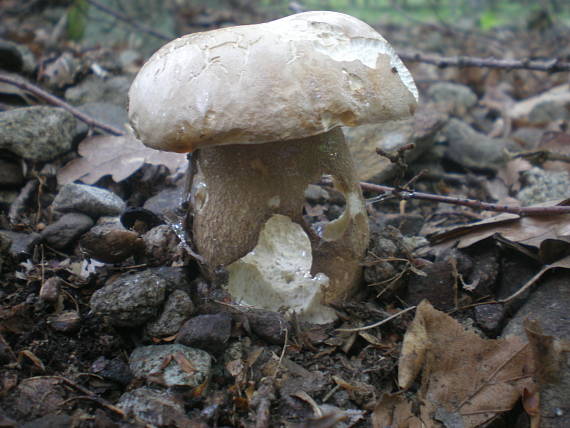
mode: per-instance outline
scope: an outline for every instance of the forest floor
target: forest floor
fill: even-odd
[[[236,305],[224,289],[224,273],[206,280],[183,232],[186,156],[155,154],[127,136],[127,91],[138,69],[165,36],[266,20],[252,8],[220,10],[187,7],[155,26],[166,32],[154,35],[138,20],[136,26],[100,10],[122,32],[114,42],[104,38],[75,43],[66,37],[62,17],[78,25],[63,2],[5,2],[0,41],[0,427],[54,427],[177,426],[190,427],[460,427],[570,427],[570,275],[569,218],[570,176],[570,89],[567,71],[549,72],[570,61],[570,30],[543,18],[523,29],[499,28],[485,33],[437,24],[386,25],[378,29],[401,52],[419,88],[421,102],[414,120],[347,130],[367,204],[372,239],[365,259],[361,295],[335,307],[337,322],[316,326],[284,314]],[[343,215],[345,200],[324,183],[315,183],[306,190],[305,220],[313,225],[329,222]],[[414,57],[414,51],[429,56],[474,59],[473,67],[438,67]],[[479,57],[524,61],[510,69]],[[121,36],[140,37],[134,48]],[[86,26],[88,34],[113,33]],[[528,70],[531,61],[547,70]],[[375,153],[379,148],[393,159]]]

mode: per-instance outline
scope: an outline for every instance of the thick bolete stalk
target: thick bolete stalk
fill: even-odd
[[[191,201],[192,239],[211,271],[218,266],[226,266],[230,274],[228,289],[238,301],[275,310],[284,307],[300,312],[312,321],[325,322],[333,318],[332,312],[321,304],[342,300],[354,293],[360,284],[361,260],[368,243],[368,227],[365,208],[340,127],[405,118],[413,114],[417,101],[417,90],[409,73],[388,43],[368,25],[350,16],[332,12],[307,12],[264,24],[226,28],[182,37],[165,45],[141,69],[130,90],[129,118],[135,133],[147,145],[161,150],[192,152]],[[346,200],[345,213],[316,234],[302,219],[304,192],[308,185],[319,181],[323,175],[329,175]]]
[[[314,261],[311,271],[312,275],[322,272],[330,278],[330,284],[325,291],[326,301],[337,301],[349,296],[359,284],[361,270],[360,261],[368,243],[368,221],[359,186],[354,175],[352,161],[341,130],[336,128],[326,133],[303,139],[253,145],[235,145],[210,147],[198,150],[193,158],[194,177],[192,182],[193,230],[194,239],[199,252],[211,266],[228,265],[242,257],[254,248],[258,241],[259,232],[272,215],[279,214],[286,216],[303,227],[310,239],[313,250]],[[346,207],[342,216],[327,225],[319,237],[303,220],[304,192],[308,185],[319,181],[323,175],[331,175],[336,188],[346,197]]]

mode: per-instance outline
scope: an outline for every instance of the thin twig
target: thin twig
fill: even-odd
[[[520,158],[526,159],[530,162],[541,164],[550,161],[556,161],[570,163],[570,154],[563,153],[551,152],[547,150],[537,150],[533,151],[519,153],[512,157],[513,159]]]
[[[336,329],[336,331],[343,332],[356,332],[368,330],[382,325],[398,317],[403,314],[412,310],[416,309],[416,306],[411,306],[392,315],[376,323],[367,326],[355,328],[344,328]]]
[[[289,332],[288,328],[285,328],[285,335],[284,342],[277,366],[274,373],[273,374],[273,378],[276,378],[278,372],[282,365],[283,359],[285,355],[287,349],[288,343],[288,332]]]
[[[73,399],[88,399],[94,402],[116,414],[125,420],[129,418],[127,414],[123,410],[112,404],[104,398],[100,397],[88,389],[65,377],[57,375],[51,376],[42,376],[41,379],[52,379],[64,384],[79,391],[84,395],[64,401],[60,405],[66,404],[68,402]],[[136,416],[131,416],[131,418],[142,426],[147,427],[151,427]]]
[[[87,0],[89,4],[100,10],[105,13],[127,24],[140,31],[148,34],[154,37],[164,41],[169,41],[173,39],[173,37],[155,30],[142,24],[135,19],[128,16],[122,13],[112,9],[102,4],[95,0]]]
[[[84,113],[69,104],[63,100],[51,94],[39,87],[31,83],[25,81],[18,78],[14,78],[5,74],[0,73],[0,81],[17,87],[31,93],[36,96],[46,101],[50,104],[60,107],[68,111],[78,119],[82,121],[91,127],[97,128],[116,136],[124,135],[123,131],[112,126],[99,121]]]
[[[517,69],[524,69],[552,73],[570,71],[570,62],[563,61],[557,58],[541,60],[524,59],[520,60],[510,60],[490,58],[482,58],[466,56],[449,57],[445,57],[429,54],[403,52],[399,52],[399,55],[402,60],[410,62],[420,62],[434,65],[441,68],[450,67],[472,67],[502,69],[512,70]]]
[[[543,274],[551,268],[551,265],[546,265],[536,274],[529,280],[519,289],[515,292],[506,298],[498,300],[498,303],[503,304],[507,303],[516,298],[526,291],[541,278]]]
[[[447,196],[419,192],[364,182],[360,182],[361,189],[386,194],[390,194],[403,200],[413,199],[430,201],[470,207],[474,209],[479,209],[489,211],[511,213],[523,216],[551,216],[565,214],[570,214],[570,206],[559,205],[544,207],[522,207],[489,203],[471,199],[451,197]]]

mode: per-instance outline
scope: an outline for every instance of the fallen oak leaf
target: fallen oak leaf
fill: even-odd
[[[556,102],[562,104],[570,102],[570,84],[564,84],[555,87],[547,91],[519,102],[512,106],[507,112],[512,119],[526,123],[531,111],[537,106],[542,103],[549,102]]]
[[[494,235],[499,235],[506,240],[519,244],[539,249],[539,255],[542,261],[548,263],[557,258],[562,252],[560,248],[555,251],[554,246],[567,248],[566,242],[570,242],[570,215],[536,216],[521,216],[509,213],[503,213],[475,223],[449,228],[443,231],[432,234],[427,237],[434,244],[432,248],[439,249],[448,248],[455,245],[459,248],[466,248]],[[557,203],[549,202],[532,206],[534,207],[569,206],[570,200],[566,199]]]
[[[419,372],[423,372],[419,394],[421,421],[428,426],[441,426],[441,422],[459,420],[465,428],[480,426],[498,415],[511,409],[521,397],[525,388],[532,388],[533,361],[529,346],[516,336],[494,340],[481,338],[473,332],[465,330],[459,323],[449,316],[433,308],[426,300],[417,307],[416,316],[405,335],[399,365],[399,386],[405,389],[410,388]]]
[[[111,175],[114,182],[119,182],[129,177],[145,164],[165,165],[171,172],[184,168],[187,164],[187,160],[184,154],[159,151],[147,147],[132,136],[101,136],[88,137],[79,144],[78,151],[80,157],[71,161],[58,171],[57,178],[60,185],[70,183],[79,180],[87,184],[93,184],[106,175]]]
[[[566,340],[567,335],[555,336],[545,334],[538,321],[526,319],[523,324],[536,365],[535,379],[536,383],[535,388],[529,390],[523,402],[525,411],[531,416],[531,428],[542,426],[550,428],[565,427],[569,426],[570,416],[567,410],[570,397],[570,390],[568,386],[570,382],[570,341]]]
[[[384,393],[377,402],[372,413],[372,424],[373,428],[383,428],[387,427],[402,428],[421,428],[434,426],[428,423],[426,424],[412,413],[412,402],[406,399],[404,396],[396,394],[388,394]]]

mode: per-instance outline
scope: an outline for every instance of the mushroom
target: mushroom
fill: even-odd
[[[138,73],[129,91],[129,121],[136,135],[145,145],[161,150],[192,153],[190,173],[190,218],[192,241],[211,273],[219,266],[227,267],[229,274],[228,288],[237,301],[274,310],[284,307],[306,315],[307,319],[317,322],[328,322],[335,317],[323,304],[339,302],[355,294],[361,283],[361,261],[368,244],[368,220],[361,192],[341,127],[403,119],[413,115],[418,99],[418,92],[410,74],[387,41],[372,28],[358,19],[341,13],[317,11],[297,14],[267,23],[225,28],[187,35],[170,42],[154,54]],[[344,195],[346,206],[342,216],[327,224],[319,234],[303,221],[304,192],[308,185],[319,181],[322,176],[331,176],[335,188]],[[255,259],[260,252],[266,256]]]

